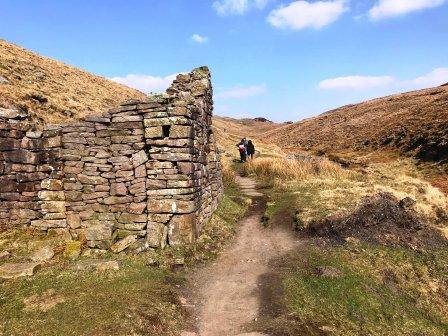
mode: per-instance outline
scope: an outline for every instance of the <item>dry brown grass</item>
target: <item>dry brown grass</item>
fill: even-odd
[[[265,141],[274,143],[291,151],[299,149],[325,153],[343,153],[350,158],[354,158],[361,153],[370,153],[378,149],[382,151],[387,148],[409,154],[421,159],[429,161],[448,161],[448,151],[446,144],[448,137],[448,86],[443,86],[380,98],[358,104],[345,106],[291,125],[287,125],[267,132],[262,137]]]
[[[34,120],[49,123],[58,123],[80,118],[90,114],[101,113],[127,99],[143,99],[145,94],[104,78],[34,53],[0,39],[0,76],[8,80],[7,84],[0,84],[0,107],[9,108],[20,108],[29,112]]]
[[[270,158],[272,157],[263,157],[247,162],[241,169],[247,174],[253,174],[260,178],[275,178],[283,181],[294,180],[298,180],[299,181],[317,177],[325,179],[344,179],[350,177],[351,173],[350,171],[342,169],[339,165],[326,159],[324,159],[313,161],[301,161],[293,159],[288,159],[284,157]]]

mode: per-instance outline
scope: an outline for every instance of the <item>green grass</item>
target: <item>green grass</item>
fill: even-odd
[[[307,248],[290,255],[280,263],[279,269],[283,290],[283,297],[279,298],[284,303],[286,310],[284,314],[274,317],[264,316],[255,325],[255,329],[264,332],[271,332],[275,335],[405,335],[445,336],[448,332],[448,323],[446,314],[447,304],[439,292],[432,295],[425,295],[420,286],[426,287],[429,281],[447,281],[445,266],[448,259],[448,251],[436,251],[432,254],[422,255],[409,250],[388,248],[369,245],[363,245],[355,252],[350,252],[346,247],[322,248]],[[338,278],[319,277],[315,271],[318,266],[332,266],[342,271],[343,275]],[[397,279],[397,283],[392,286],[382,279],[385,270],[392,271]]]
[[[149,267],[139,262],[128,261],[123,265],[122,269],[108,273],[99,274],[95,272],[82,272],[60,267],[45,270],[38,273],[31,279],[10,281],[3,283],[0,298],[0,309],[1,321],[4,335],[127,335],[133,331],[139,333],[173,335],[182,325],[182,315],[179,311],[174,285],[181,283],[181,278],[168,271]],[[28,311],[24,310],[24,299],[33,295],[41,295],[49,289],[54,290],[57,295],[61,295],[66,300],[47,312],[36,310]]]

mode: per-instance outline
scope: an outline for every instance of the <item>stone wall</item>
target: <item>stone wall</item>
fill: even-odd
[[[70,233],[73,238],[86,241],[88,246],[95,248],[119,250],[130,245],[137,249],[189,243],[195,240],[217,206],[223,192],[220,160],[211,126],[213,105],[210,73],[204,66],[186,74],[179,75],[165,94],[149,96],[145,101],[129,101],[103,114],[89,117],[81,121],[62,125],[47,125],[40,130],[22,114],[12,110],[0,110],[0,229],[28,225],[36,229],[63,234]]]

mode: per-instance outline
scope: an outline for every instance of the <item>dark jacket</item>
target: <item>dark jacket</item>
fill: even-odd
[[[249,142],[247,146],[247,153],[248,155],[252,155],[255,154],[255,148],[252,142]]]

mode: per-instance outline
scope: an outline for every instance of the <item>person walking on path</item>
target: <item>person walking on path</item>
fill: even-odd
[[[246,143],[246,139],[244,138],[236,145],[239,151],[240,155],[240,159],[241,163],[247,162],[246,161],[246,150],[247,152]]]
[[[252,161],[255,153],[255,147],[251,139],[250,141],[249,139],[246,150],[248,158],[249,157]]]

